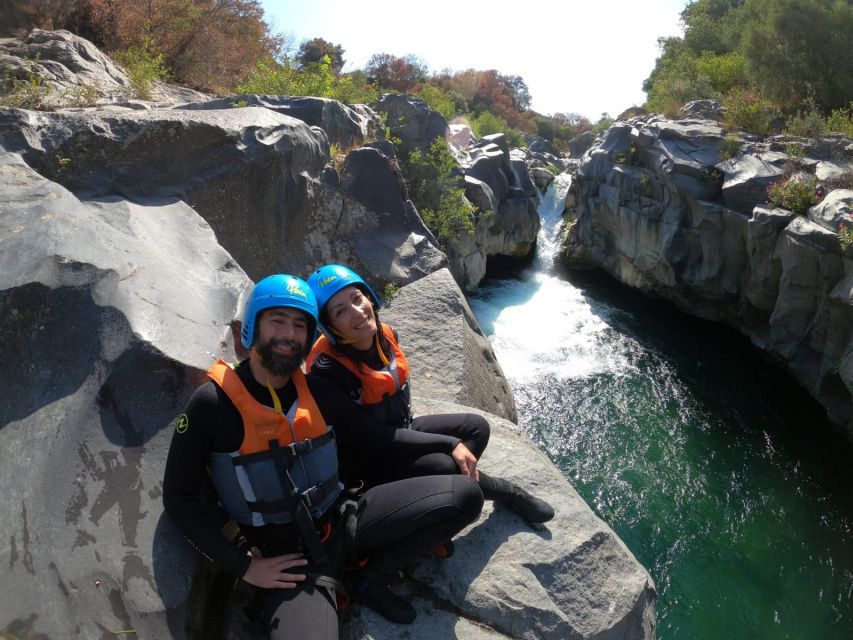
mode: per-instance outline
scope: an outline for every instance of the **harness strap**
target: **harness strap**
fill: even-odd
[[[273,459],[286,499],[289,498],[288,508],[298,529],[303,542],[307,548],[308,554],[315,564],[322,565],[328,563],[328,557],[318,535],[312,518],[305,503],[301,498],[301,494],[295,486],[282,456],[277,456]],[[277,440],[270,440],[268,444],[271,449],[281,449],[280,445]]]
[[[347,606],[350,601],[346,588],[342,582],[332,577],[307,571],[302,571],[306,575],[306,579],[316,586],[326,588],[337,594],[342,602],[338,603],[337,608],[342,608]]]

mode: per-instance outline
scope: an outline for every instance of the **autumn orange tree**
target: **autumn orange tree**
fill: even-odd
[[[409,92],[414,90],[426,81],[429,69],[425,62],[413,54],[401,57],[386,53],[378,53],[371,56],[366,65],[364,71],[368,78],[380,88],[393,91]]]
[[[257,61],[270,59],[277,55],[282,43],[281,37],[270,32],[259,0],[72,0],[64,4],[52,21],[52,26],[68,28],[90,39],[107,51],[124,50],[151,42],[157,54],[161,54],[175,82],[208,91],[226,91],[247,75]]]

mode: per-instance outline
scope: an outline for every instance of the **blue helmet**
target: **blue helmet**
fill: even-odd
[[[381,306],[379,298],[365,281],[355,272],[346,266],[335,264],[329,264],[318,268],[308,279],[308,284],[316,298],[318,310],[322,316],[322,311],[331,298],[340,291],[349,286],[357,286],[367,294],[377,309]],[[319,328],[333,344],[336,340],[329,327],[324,326],[323,322],[319,319]]]
[[[315,297],[310,287],[301,279],[290,275],[278,274],[264,278],[256,284],[245,306],[242,321],[241,340],[244,347],[251,348],[254,342],[258,316],[263,310],[275,307],[289,307],[303,311],[308,317],[308,348],[312,345],[316,337],[318,310]]]

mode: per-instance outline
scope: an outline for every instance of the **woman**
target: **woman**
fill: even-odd
[[[316,342],[306,362],[311,374],[330,379],[350,395],[351,399],[388,426],[458,437],[478,461],[488,442],[490,431],[488,422],[481,416],[474,414],[447,414],[411,417],[408,363],[399,345],[396,332],[378,320],[379,299],[363,279],[349,268],[341,265],[326,265],[316,270],[307,281],[316,296],[319,310],[319,327],[323,334]],[[349,456],[342,460],[344,469],[370,486],[409,477],[459,473],[460,469],[451,457],[443,453],[433,453],[412,458],[397,459],[379,467],[365,463],[356,456]],[[554,514],[552,507],[511,482],[478,471],[475,464],[464,472],[478,481],[484,497],[501,503],[530,523],[546,523]]]

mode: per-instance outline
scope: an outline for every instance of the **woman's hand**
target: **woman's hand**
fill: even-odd
[[[296,587],[298,583],[305,580],[306,575],[297,573],[285,573],[290,569],[309,564],[302,554],[296,553],[269,558],[263,558],[256,547],[251,548],[252,560],[250,566],[242,578],[246,582],[255,586],[263,588],[276,588],[287,589]]]
[[[470,477],[479,483],[479,472],[477,468],[477,459],[469,449],[461,442],[451,451],[451,456],[459,468],[461,473]]]

